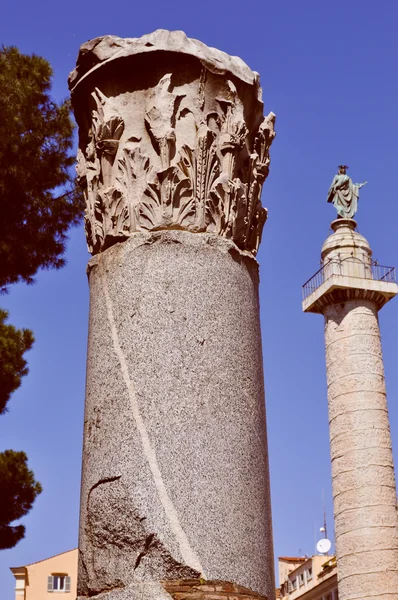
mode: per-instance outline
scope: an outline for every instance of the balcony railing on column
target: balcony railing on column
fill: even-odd
[[[329,261],[320,268],[302,287],[303,301],[332,276],[354,277],[396,283],[396,268],[392,267],[379,265],[376,261],[368,264],[349,258],[341,261],[335,260]]]

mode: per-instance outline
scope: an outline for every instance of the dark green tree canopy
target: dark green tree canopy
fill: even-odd
[[[14,47],[0,47],[0,291],[5,291],[10,284],[22,281],[30,283],[39,268],[60,268],[63,264],[67,229],[78,221],[83,211],[83,200],[80,190],[74,185],[75,177],[71,168],[75,160],[71,153],[73,130],[68,100],[58,104],[50,99],[50,90],[52,71],[49,63],[41,57],[23,55]],[[25,534],[25,526],[12,524],[30,510],[36,497],[43,490],[28,467],[26,453],[7,450],[0,454],[0,549],[12,548]],[[0,310],[0,414],[5,412],[10,395],[20,386],[22,377],[28,372],[24,354],[33,344],[33,335],[28,329],[19,330],[6,323],[7,313]]]
[[[23,525],[11,526],[10,524],[28,513],[31,508],[36,497],[42,490],[40,483],[36,482],[33,473],[27,466],[27,455],[23,452],[16,452],[12,450],[6,450],[0,454],[0,480],[1,484],[0,503],[0,550],[14,547],[24,536],[25,528]]]
[[[43,57],[22,55],[15,47],[3,47],[0,51],[0,279],[0,288],[5,289],[9,284],[21,281],[30,282],[39,268],[61,267],[64,263],[63,254],[65,250],[66,232],[70,225],[76,223],[82,214],[83,202],[81,194],[74,185],[75,178],[71,168],[75,160],[71,153],[73,130],[69,101],[58,104],[51,100],[49,95],[52,72],[50,64]]]
[[[34,340],[32,332],[28,329],[18,330],[13,326],[5,323],[9,313],[0,309],[0,414],[6,412],[6,406],[11,394],[21,385],[21,378],[28,373],[27,364],[23,357],[24,353],[32,347]]]

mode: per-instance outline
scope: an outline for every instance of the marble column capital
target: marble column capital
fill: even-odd
[[[242,61],[187,37],[181,32],[157,31],[138,39],[107,36],[93,40],[82,46],[75,71],[71,73],[69,82],[75,114],[79,127],[78,176],[86,198],[85,227],[89,250],[95,254],[129,237],[136,232],[177,229],[198,233],[211,232],[232,240],[240,249],[256,255],[267,213],[260,200],[263,183],[268,175],[270,161],[269,150],[274,137],[275,114],[264,117],[258,76]]]

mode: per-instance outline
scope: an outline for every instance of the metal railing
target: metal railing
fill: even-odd
[[[318,270],[302,287],[303,301],[333,275],[338,275],[346,277],[354,277],[396,283],[396,268],[392,267],[379,265],[375,260],[369,264],[351,259],[345,259],[341,261],[335,260],[329,261]]]

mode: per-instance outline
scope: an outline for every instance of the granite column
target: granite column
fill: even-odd
[[[243,62],[177,32],[158,31],[139,39],[99,38],[83,45],[70,84],[74,109],[79,126],[79,175],[87,203],[85,221],[88,246],[94,257],[89,261],[90,313],[80,524],[78,598],[98,596],[105,600],[169,597],[181,587],[198,586],[205,593],[226,588],[232,594],[274,597],[273,553],[258,293],[258,266],[255,258],[267,212],[260,203],[261,188],[269,169],[269,149],[274,136],[274,115],[263,116],[258,77]]]

